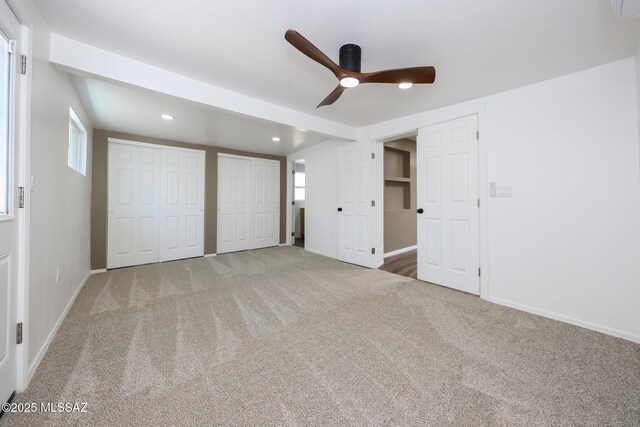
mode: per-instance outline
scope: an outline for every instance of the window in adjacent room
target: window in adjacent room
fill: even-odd
[[[305,172],[300,172],[296,171],[294,175],[294,199],[297,201],[305,201]]]
[[[87,133],[84,127],[74,111],[70,107],[69,114],[69,137],[68,160],[68,166],[85,176],[86,174],[87,141]]]

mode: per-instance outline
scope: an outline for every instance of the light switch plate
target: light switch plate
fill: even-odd
[[[510,185],[498,185],[497,188],[497,197],[512,197],[512,186]]]
[[[492,197],[496,197],[496,183],[494,182],[490,182],[489,185],[489,196]]]

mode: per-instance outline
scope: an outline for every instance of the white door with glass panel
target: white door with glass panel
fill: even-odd
[[[160,261],[164,261],[204,256],[204,201],[205,169],[205,151],[162,148],[161,153],[161,174],[160,187],[162,191],[160,198]]]
[[[339,223],[338,236],[338,260],[364,266],[371,267],[374,251],[371,227],[371,219],[373,211],[373,203],[371,179],[374,162],[372,158],[372,147],[370,142],[361,142],[348,144],[340,148],[339,159],[338,219]]]
[[[17,115],[17,108],[19,85],[18,61],[15,59],[20,57],[18,38],[21,32],[21,26],[4,1],[0,1],[0,8],[0,403],[5,403],[16,389],[18,376],[17,350],[16,339],[19,240],[19,222],[21,218],[18,205],[20,178],[18,167],[19,163],[20,143]]]
[[[419,129],[417,141],[417,206],[418,258],[417,275],[418,279],[479,295],[479,242],[478,171],[478,115],[472,115]]]
[[[276,161],[223,154],[218,155],[218,193],[217,254],[274,246],[279,245],[280,221],[280,162]]]
[[[109,142],[108,199],[108,254],[107,269],[200,256],[204,256],[204,195],[205,151],[169,148],[161,146],[119,140]]]

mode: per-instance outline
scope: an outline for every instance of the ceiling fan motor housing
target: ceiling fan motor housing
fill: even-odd
[[[340,48],[339,55],[339,64],[341,68],[356,72],[361,72],[361,49],[358,45],[352,44],[345,44]]]

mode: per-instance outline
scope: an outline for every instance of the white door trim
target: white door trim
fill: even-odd
[[[293,196],[294,192],[294,181],[293,177],[294,165],[294,160],[287,160],[286,189],[286,231],[286,241],[287,245],[293,245],[295,242],[295,236],[292,236],[292,233],[295,233],[295,206],[293,202],[295,201]]]
[[[30,380],[29,371],[29,294],[30,272],[30,234],[31,170],[30,166],[31,158],[31,89],[32,73],[28,72],[27,74],[19,76],[20,81],[19,130],[20,148],[19,174],[20,186],[25,188],[24,195],[24,208],[19,211],[19,238],[20,244],[18,266],[17,313],[18,322],[23,322],[23,344],[18,346],[16,355],[17,367],[17,377],[16,392],[21,393],[26,390]],[[32,64],[32,28],[22,25],[22,54],[26,56],[28,64]]]
[[[223,153],[218,153],[218,157],[224,157],[240,159],[256,160],[263,161],[278,163],[279,165],[280,161],[280,160],[256,157],[238,155]]]
[[[294,180],[292,172],[294,169],[295,162],[299,160],[305,160],[305,173],[308,178],[308,170],[309,166],[307,162],[306,150],[302,154],[296,153],[286,158],[287,160],[286,189],[287,187],[286,204],[287,208],[286,213],[286,217],[287,231],[286,240],[289,245],[293,245],[295,242],[294,237],[291,236],[291,232],[295,232],[295,207],[292,203],[294,201]],[[305,194],[305,205],[309,195],[308,190],[308,185],[307,183]],[[305,250],[307,250],[308,234],[306,229],[305,244]],[[324,255],[332,257],[331,255]]]
[[[489,295],[489,280],[491,272],[489,267],[488,224],[488,192],[487,147],[488,135],[486,106],[484,102],[478,101],[454,106],[434,113],[431,117],[426,118],[419,126],[412,129],[401,129],[389,134],[372,137],[373,147],[375,155],[375,168],[374,191],[376,203],[375,214],[372,220],[374,225],[374,238],[376,247],[384,247],[384,158],[383,154],[384,142],[403,137],[409,133],[416,132],[418,127],[424,127],[476,114],[478,115],[479,142],[478,149],[479,175],[478,179],[480,204],[479,220],[480,238],[480,265],[481,269],[480,286],[480,298],[487,299]],[[384,255],[380,250],[380,254],[376,253],[375,265],[382,265],[384,261]]]
[[[167,148],[173,150],[183,151],[188,152],[193,152],[206,153],[205,150],[196,149],[167,145],[148,143],[131,140],[128,140],[108,137],[108,143],[117,143],[150,148],[156,149]]]

